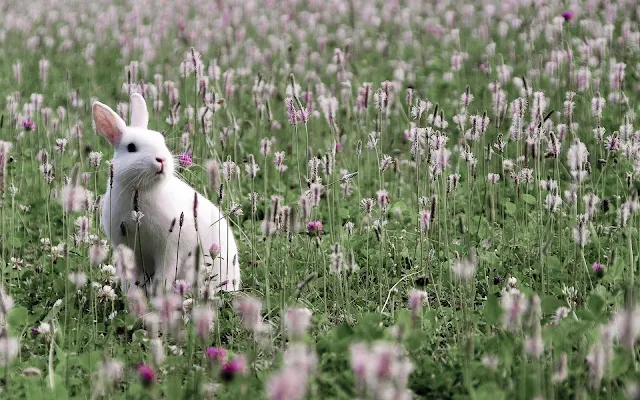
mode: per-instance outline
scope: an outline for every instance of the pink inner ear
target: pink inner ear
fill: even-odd
[[[119,141],[122,134],[118,128],[116,119],[114,114],[103,108],[98,105],[94,105],[94,120],[97,132],[101,135],[105,137],[113,146]]]

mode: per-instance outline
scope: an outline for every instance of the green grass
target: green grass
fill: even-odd
[[[62,18],[43,26],[44,12],[26,34],[8,27],[0,61],[0,87],[3,93],[0,139],[12,143],[4,187],[0,186],[0,267],[4,292],[16,303],[0,320],[6,336],[19,340],[19,354],[0,373],[1,398],[94,398],[105,376],[99,367],[104,360],[117,359],[124,363],[124,376],[106,389],[107,398],[204,398],[211,385],[220,384],[215,396],[225,399],[263,398],[271,375],[281,370],[284,351],[292,345],[285,332],[283,317],[289,307],[305,307],[313,312],[311,325],[303,340],[317,357],[317,367],[308,377],[307,399],[385,398],[379,394],[358,392],[350,361],[350,345],[380,341],[401,345],[414,368],[407,383],[416,398],[622,398],[638,380],[637,315],[623,313],[634,308],[638,297],[639,213],[632,212],[627,224],[620,224],[619,211],[637,200],[638,138],[624,140],[632,151],[609,152],[591,133],[600,123],[609,138],[626,122],[636,124],[638,51],[618,42],[626,16],[638,30],[634,7],[620,5],[612,40],[589,70],[602,81],[575,95],[572,120],[577,126],[566,133],[558,158],[545,157],[551,132],[570,122],[563,105],[568,91],[578,91],[573,71],[588,64],[579,47],[598,32],[580,24],[581,20],[603,21],[605,10],[557,25],[553,40],[548,42],[543,29],[564,9],[553,6],[547,18],[521,9],[522,25],[499,37],[499,21],[516,17],[497,15],[485,23],[480,6],[471,18],[464,17],[460,2],[453,2],[460,41],[437,38],[425,29],[438,20],[446,37],[453,35],[443,12],[408,10],[409,21],[390,18],[376,28],[365,18],[362,4],[355,10],[353,26],[348,10],[320,17],[327,36],[312,27],[299,4],[293,17],[303,35],[270,21],[265,35],[248,16],[240,21],[246,39],[233,41],[214,29],[213,39],[175,40],[179,33],[172,21],[164,38],[152,41],[156,55],[139,74],[139,81],[153,82],[155,72],[176,83],[180,97],[180,123],[174,127],[166,124],[170,101],[163,92],[164,107],[157,115],[152,112],[150,127],[166,133],[168,147],[178,155],[186,122],[193,124],[190,142],[195,165],[178,171],[192,185],[215,202],[217,189],[209,187],[205,166],[208,160],[236,162],[240,172],[225,184],[221,206],[226,212],[239,203],[244,215],[229,217],[240,245],[242,293],[222,293],[215,305],[216,323],[206,340],[197,337],[189,321],[183,338],[161,335],[166,358],[161,365],[153,365],[149,332],[128,310],[127,297],[102,269],[89,264],[90,243],[74,243],[75,219],[85,215],[91,222],[90,233],[104,240],[96,209],[64,213],[58,197],[75,164],[88,175],[82,184],[96,196],[104,194],[112,149],[91,127],[91,98],[115,108],[118,102],[127,102],[125,65],[144,56],[139,48],[126,57],[111,31],[98,34],[93,67],[87,66],[83,53],[91,40],[76,38],[68,51],[41,46],[29,51],[24,44],[40,27],[59,47]],[[509,104],[522,94],[512,78],[501,84],[508,103],[503,115],[495,116],[490,87],[502,62],[514,68],[511,77],[525,77],[527,87],[546,96],[547,108],[532,117],[533,94],[529,95],[524,123],[545,122],[535,153],[527,150],[524,139],[511,141]],[[193,74],[185,79],[178,74],[184,53],[201,43],[209,43],[204,63],[217,59],[222,72],[234,69],[234,92],[226,93],[224,77],[209,82],[209,90],[223,101],[206,128],[198,118],[188,121],[183,110],[202,106]],[[315,110],[319,111],[321,90],[340,99],[333,127],[320,112],[305,124],[289,125],[285,106],[286,90],[292,81],[311,91]],[[439,176],[428,169],[436,151],[423,143],[423,157],[413,157],[412,144],[403,137],[412,124],[447,136],[451,162]],[[271,328],[267,339],[258,344],[234,310],[234,301],[248,294],[263,301],[263,318]],[[46,126],[41,111],[33,114],[36,129],[27,133],[15,123],[31,93],[42,93],[45,107],[67,110],[57,130]],[[270,214],[274,195],[297,211],[299,230],[264,237],[260,222]],[[247,356],[248,372],[227,383],[204,354],[209,345]],[[335,165],[318,173],[325,190],[318,206],[302,219],[299,201],[311,176],[309,160],[317,155]],[[477,141],[467,140],[452,118],[461,111],[460,99],[467,87],[474,96],[466,115],[488,115],[487,131]],[[588,147],[587,176],[573,190],[567,152],[577,138]],[[528,310],[511,331],[504,323],[510,281],[524,297]],[[589,193],[601,198],[594,216],[585,223],[590,239],[583,248],[573,238],[579,215],[587,212],[583,197]],[[612,60],[627,64],[622,88],[629,102],[619,105],[609,100]],[[385,81],[399,81],[388,111],[375,109],[373,95]],[[549,191],[540,188],[541,180],[555,179],[563,203],[555,213],[545,207]],[[465,260],[475,253],[473,278],[460,281],[451,270],[457,258]],[[601,345],[604,369],[601,379],[593,377],[585,358]],[[46,148],[56,176],[49,185],[39,171],[38,152]],[[387,190],[390,201],[385,211],[376,204],[368,216],[361,206],[362,199],[377,198],[379,190]],[[262,112],[256,107],[253,88],[257,79],[273,85],[273,94],[263,98]],[[196,2],[189,2],[188,30],[198,21],[216,28]],[[336,47],[350,54],[343,66],[345,85],[330,68]],[[141,362],[154,366],[156,383],[144,386],[135,367]],[[574,55],[549,74],[545,69],[555,52],[571,49]],[[356,113],[358,88],[372,82],[368,109]],[[412,288],[426,292],[416,319],[407,306]],[[434,105],[420,120],[411,117],[411,107],[417,99],[427,99]],[[516,175],[526,168],[532,169],[531,181],[517,183],[502,164],[513,160]],[[600,122],[592,115],[591,100],[598,93],[608,100]],[[251,11],[272,21],[288,12],[284,5]],[[545,348],[538,358],[527,352],[527,342],[539,332]],[[82,138],[72,135],[63,154],[55,150],[55,140],[66,136],[81,123]],[[77,270],[86,273],[90,282],[77,291],[66,277]],[[271,53],[270,59],[247,63],[250,45]],[[567,356],[567,377],[557,383],[552,378],[562,354]],[[46,87],[39,81],[38,62],[45,57],[51,65]],[[469,54],[459,71],[451,71],[451,56],[458,50]],[[276,151],[285,151],[288,170],[281,174],[272,161]],[[260,170],[254,180],[245,175],[245,164],[253,154]],[[345,262],[341,274],[331,273],[337,244]],[[164,6],[142,12],[144,26],[163,13]],[[430,122],[436,108],[449,124],[441,130]],[[108,283],[117,293],[113,301],[99,297],[99,290]],[[495,55],[485,49],[491,41],[477,36],[482,25],[496,44]],[[322,235],[305,232],[308,221],[323,221]],[[91,150],[105,153],[98,169],[87,162]],[[421,210],[433,212],[428,232],[421,229]],[[394,76],[399,59],[409,65],[403,81]],[[7,95],[18,92],[18,113],[9,111]],[[260,153],[263,138],[275,138],[267,157]],[[68,93],[77,91],[85,104],[73,108]],[[97,24],[91,17],[78,25],[95,34]],[[460,155],[466,145],[477,161],[474,167]],[[19,59],[23,68],[20,83],[14,78],[13,65]],[[53,333],[33,334],[42,323],[50,323]],[[554,324],[558,308],[567,307],[567,317]],[[348,181],[349,196],[345,197],[343,174],[356,173]],[[508,143],[502,153],[495,148],[499,135]],[[605,266],[601,277],[591,270],[595,261]],[[379,167],[386,154],[394,161],[384,171]],[[502,174],[496,185],[488,183],[488,173]],[[116,15],[124,22],[127,8],[119,4]],[[30,366],[41,370],[40,376],[24,376]],[[567,202],[565,191],[575,190],[576,203]],[[260,196],[255,212],[250,205],[253,191]],[[413,88],[413,104],[406,104],[406,88]],[[63,255],[53,258],[51,247],[60,244]],[[457,173],[460,184],[452,189],[449,177]],[[540,27],[539,38],[520,37]],[[389,45],[378,52],[375,41],[384,39]],[[293,103],[297,110],[306,101],[302,94]],[[220,132],[229,129],[232,136],[221,142]],[[379,132],[376,144],[371,143],[371,132]],[[498,362],[494,370],[487,366],[493,357]],[[413,41],[404,41],[406,31],[413,33]],[[375,15],[403,15],[398,10]],[[614,340],[604,335],[612,326]]]

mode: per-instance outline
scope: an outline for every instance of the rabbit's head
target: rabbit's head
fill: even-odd
[[[159,132],[147,129],[149,117],[147,107],[144,99],[139,93],[133,93],[130,98],[131,122],[128,127],[123,119],[108,106],[97,101],[92,104],[93,118],[96,131],[111,143],[115,152],[113,160],[114,166],[114,180],[131,187],[139,186],[149,186],[173,176],[174,170],[174,163],[172,155],[166,145],[164,136]]]

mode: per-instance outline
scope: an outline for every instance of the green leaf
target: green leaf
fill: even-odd
[[[355,336],[367,340],[371,340],[371,341],[382,338],[385,330],[383,320],[384,317],[380,314],[371,312],[373,313],[365,313],[358,316],[357,319],[358,323],[355,328],[354,331]]]
[[[494,252],[487,252],[479,256],[479,259],[486,263],[490,265],[494,265],[499,263],[499,259],[498,255]]]
[[[408,209],[407,205],[402,201],[398,201],[396,202],[395,202],[392,208],[397,208],[402,211],[404,211]]]
[[[483,315],[486,322],[494,325],[498,323],[503,312],[502,307],[501,307],[495,294],[488,294],[485,304]]]
[[[562,269],[562,263],[558,257],[551,255],[553,256],[549,256],[545,257],[545,263],[548,268],[552,271],[557,271]]]
[[[11,236],[7,241],[10,246],[13,247],[18,248],[23,246],[22,241],[20,238],[13,236]]]
[[[428,322],[433,325],[436,321],[437,314],[436,310],[430,309],[431,310],[424,311],[423,314],[423,321]]]
[[[342,219],[347,219],[350,217],[350,213],[348,209],[344,208],[339,208],[338,211],[339,217]]]
[[[265,381],[267,377],[267,373],[263,370],[259,370],[257,371],[256,372],[256,377],[258,380],[258,381],[262,383],[265,382]]]
[[[69,398],[67,390],[65,386],[65,381],[60,375],[56,374],[54,376],[54,385],[53,396],[52,398],[56,399],[67,399]],[[45,379],[47,390],[49,388],[49,381],[50,377],[48,375]],[[46,393],[52,393],[49,389]],[[48,394],[46,398],[51,398]]]
[[[616,254],[615,261],[611,267],[609,271],[610,275],[614,278],[618,278],[619,277],[623,274],[626,264],[624,258],[620,254]]]
[[[492,382],[483,385],[477,389],[476,389],[473,397],[477,400],[502,400],[506,398],[504,392],[500,389],[496,383]]]
[[[529,194],[523,194],[522,196],[522,200],[526,203],[530,205],[535,205],[536,203],[536,198],[533,196]]]
[[[118,322],[121,324],[123,324],[129,326],[129,327],[134,326],[137,321],[137,318],[132,314],[126,314],[124,317],[122,322]]]
[[[396,325],[404,329],[410,329],[412,324],[412,316],[410,311],[408,310],[399,310],[398,312],[397,310],[395,317]],[[391,329],[390,327],[389,330]]]
[[[600,315],[605,305],[605,300],[600,295],[593,293],[589,298],[588,303],[588,307],[591,312],[595,315]]]
[[[488,221],[484,217],[478,216],[474,216],[472,224],[472,230],[477,232],[479,238],[484,239],[492,236],[491,227]]]
[[[9,325],[14,327],[23,326],[28,324],[28,310],[23,307],[18,307],[10,310],[7,314],[7,320]]]
[[[631,361],[628,352],[620,352],[614,356],[614,359],[611,365],[611,370],[612,378],[616,378],[622,375],[629,369]]]
[[[547,295],[542,298],[541,306],[543,313],[548,314],[555,312],[559,307],[566,306],[565,302],[551,295]]]
[[[98,350],[93,351],[84,353],[78,357],[79,363],[85,371],[89,372],[90,371],[95,371],[98,367],[98,363],[103,360],[102,352]]]
[[[478,238],[482,240],[483,239],[489,238],[492,237],[492,233],[489,227],[485,225],[481,225],[478,230]]]
[[[24,384],[25,400],[45,400],[44,394],[42,388],[43,384],[41,377],[30,377],[24,380]]]
[[[512,216],[515,214],[516,208],[516,204],[508,201],[505,203],[505,213],[511,216]]]
[[[576,310],[576,315],[579,319],[587,321],[592,321],[596,320],[596,318],[594,314],[591,311],[587,310],[578,310],[577,312]]]
[[[176,400],[184,398],[183,384],[181,375],[174,374],[169,376],[169,377],[165,379],[163,387],[164,387],[165,398],[170,399],[176,399]]]
[[[58,376],[58,374],[62,376],[66,374],[68,367],[79,363],[79,358],[75,355],[71,355],[67,356],[67,353],[65,353],[61,351],[56,353],[56,357],[58,361],[54,367],[54,371]]]

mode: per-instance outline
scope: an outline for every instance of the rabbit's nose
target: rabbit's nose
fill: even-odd
[[[163,164],[164,160],[163,158],[157,157],[154,159],[161,164]]]

